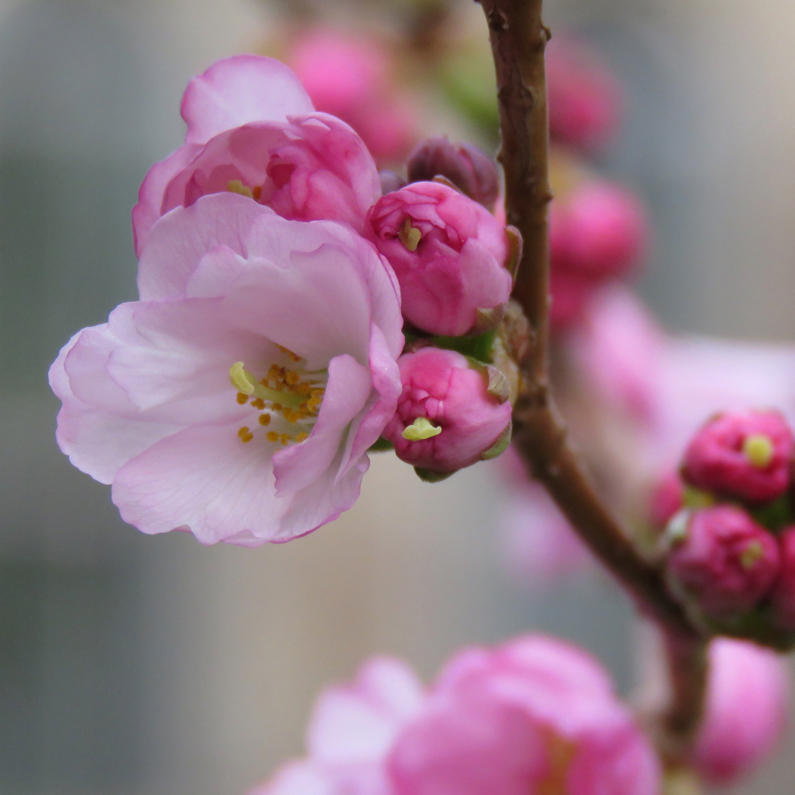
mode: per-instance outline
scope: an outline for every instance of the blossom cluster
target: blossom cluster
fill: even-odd
[[[669,479],[658,499],[659,519],[669,519],[662,539],[670,583],[701,619],[728,632],[764,637],[765,632],[795,633],[795,514],[792,501],[795,446],[792,430],[782,414],[772,411],[728,412],[714,416],[693,436],[684,454],[679,481]]]
[[[148,534],[187,529],[204,543],[224,541],[251,546],[298,537],[337,517],[354,503],[369,463],[368,449],[386,440],[427,479],[437,479],[504,450],[510,434],[511,408],[508,380],[492,361],[501,349],[495,329],[506,310],[512,286],[511,267],[519,242],[486,208],[445,179],[415,181],[383,196],[375,160],[357,133],[341,119],[316,110],[296,74],[276,60],[250,55],[221,60],[189,83],[180,108],[188,129],[184,144],[148,172],[132,215],[140,300],[116,308],[107,323],[78,332],[64,348],[50,370],[51,386],[63,404],[58,420],[57,441],[77,467],[112,487],[112,496],[124,519]],[[489,163],[491,185],[497,185],[496,164],[479,154],[480,176]],[[472,151],[461,149],[459,176],[472,166]]]

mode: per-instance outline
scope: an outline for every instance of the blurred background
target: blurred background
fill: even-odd
[[[58,403],[46,387],[46,369],[68,337],[83,326],[103,322],[113,305],[136,297],[129,215],[147,168],[182,142],[179,99],[188,79],[218,58],[240,52],[282,52],[285,30],[297,31],[319,9],[349,31],[355,18],[395,41],[419,11],[415,2],[270,3],[263,0],[4,0],[0,4],[0,653],[0,792],[4,795],[199,795],[241,793],[303,747],[302,735],[313,699],[324,684],[350,677],[364,656],[381,651],[407,658],[427,681],[461,644],[493,642],[532,628],[553,632],[585,644],[611,668],[625,692],[632,686],[634,627],[630,606],[604,576],[594,575],[540,583],[507,568],[498,531],[502,470],[485,464],[431,488],[391,456],[376,457],[357,506],[337,522],[295,543],[252,551],[226,546],[205,549],[185,533],[149,538],[120,522],[106,489],[70,467],[52,439]],[[596,168],[632,187],[645,203],[654,227],[654,245],[638,289],[669,330],[787,342],[795,337],[795,53],[792,48],[795,8],[784,0],[548,0],[547,22],[555,30],[577,31],[592,43],[623,85],[623,126],[591,159]],[[456,42],[485,42],[486,31],[476,4],[451,2],[441,49],[429,21],[396,62],[396,78],[416,105],[417,128],[491,145],[487,113],[443,78],[455,69]],[[758,779],[734,792],[782,793],[795,772],[786,748]]]

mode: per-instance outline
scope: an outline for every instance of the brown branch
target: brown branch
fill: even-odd
[[[535,477],[541,481],[589,548],[637,601],[642,609],[660,622],[678,654],[671,667],[673,695],[671,708],[662,719],[663,731],[686,737],[698,723],[703,698],[704,670],[693,661],[703,658],[704,641],[679,603],[670,595],[659,567],[645,560],[597,495],[567,439],[566,428],[555,409],[548,380],[548,310],[549,254],[548,205],[552,198],[548,175],[548,126],[544,51],[551,34],[542,21],[542,0],[479,0],[487,18],[496,70],[501,128],[501,148],[498,156],[505,173],[506,221],[520,230],[525,244],[513,295],[524,309],[531,329],[531,349],[522,364],[524,385],[514,411],[515,443]]]

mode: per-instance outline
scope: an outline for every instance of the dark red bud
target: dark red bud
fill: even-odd
[[[451,143],[444,135],[424,140],[413,150],[408,159],[408,172],[409,182],[430,181],[439,176],[444,177],[465,194],[492,211],[499,193],[499,179],[497,166],[493,159],[476,147],[468,143],[457,144]]]

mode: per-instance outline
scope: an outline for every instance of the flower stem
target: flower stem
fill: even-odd
[[[514,442],[535,478],[542,482],[585,543],[634,598],[641,609],[661,624],[676,654],[671,656],[672,703],[660,720],[662,733],[673,738],[688,737],[700,719],[705,677],[704,640],[679,603],[669,593],[661,569],[644,558],[597,495],[568,440],[566,428],[554,406],[548,375],[549,240],[548,207],[552,197],[548,173],[548,123],[544,51],[551,34],[542,21],[542,0],[479,0],[487,19],[496,71],[502,143],[498,157],[505,172],[506,221],[520,230],[524,244],[513,297],[522,305],[531,329],[531,344],[522,366],[524,384],[514,411]]]

